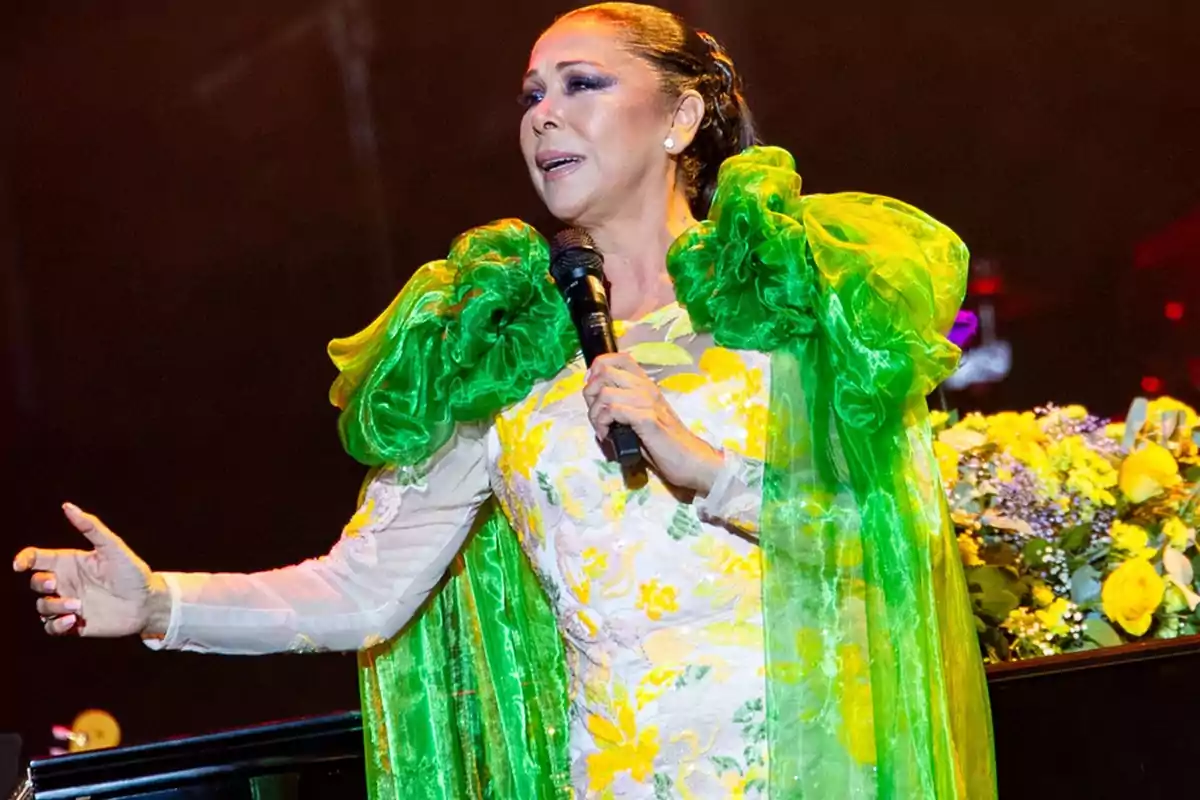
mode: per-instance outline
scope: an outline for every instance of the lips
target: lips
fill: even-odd
[[[538,167],[547,178],[557,177],[573,171],[585,160],[583,156],[576,154],[560,151],[547,151],[537,154],[535,161]]]

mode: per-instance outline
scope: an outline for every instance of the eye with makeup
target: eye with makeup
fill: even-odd
[[[583,92],[592,91],[599,91],[612,86],[615,81],[611,77],[587,74],[569,74],[564,79],[564,87],[567,94],[572,95]]]
[[[577,73],[572,73],[563,76],[563,87],[565,95],[570,96],[586,92],[599,91],[609,88],[615,83],[615,79],[605,76]],[[544,86],[535,85],[526,87],[518,97],[518,105],[527,110],[541,102],[545,98],[546,90]]]
[[[544,98],[545,92],[544,87],[539,86],[523,88],[517,99],[517,103],[522,109],[527,110],[538,104]]]

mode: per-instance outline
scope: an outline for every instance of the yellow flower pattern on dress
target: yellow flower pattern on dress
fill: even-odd
[[[761,559],[755,543],[759,484],[738,472],[740,502],[723,507],[729,516],[702,517],[692,500],[649,470],[627,474],[607,459],[593,433],[581,392],[587,377],[578,360],[497,417],[489,441],[489,475],[494,493],[512,523],[560,621],[570,671],[572,783],[577,798],[669,798],[764,797],[766,771]],[[675,304],[618,327],[619,343],[657,383],[685,426],[714,446],[742,454],[747,465],[760,462],[764,450],[769,356],[717,347],[708,335],[695,333],[686,312]]]
[[[636,604],[637,608],[644,610],[647,617],[652,620],[662,619],[663,614],[671,613],[678,610],[677,591],[673,586],[661,584],[658,579],[654,579],[639,586],[639,596]]]
[[[646,726],[639,731],[634,711],[625,692],[615,698],[612,708],[615,722],[596,713],[587,716],[587,726],[599,747],[599,751],[588,755],[589,790],[598,791],[609,787],[617,773],[627,771],[634,780],[640,782],[645,781],[652,771],[654,759],[659,750],[659,733],[656,725]]]
[[[545,446],[545,441],[552,424],[549,420],[530,427],[530,416],[533,411],[533,399],[531,398],[520,405],[517,411],[510,415],[503,415],[497,418],[495,428],[501,447],[498,463],[499,472],[510,482],[513,475],[518,474],[526,479],[531,478],[531,471],[538,460]]]
[[[369,498],[360,507],[343,529],[343,534],[348,537],[356,537],[360,535],[362,528],[372,520],[375,510],[376,502],[374,498]]]

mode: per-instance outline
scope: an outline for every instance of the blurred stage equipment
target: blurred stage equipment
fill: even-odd
[[[978,298],[978,313],[963,312],[975,318],[975,329],[964,335],[964,341],[958,342],[964,351],[959,367],[943,384],[944,388],[951,390],[961,390],[974,385],[1000,382],[1010,373],[1012,365],[1012,349],[1009,343],[998,338],[996,334],[996,298],[1003,292],[1003,283],[995,262],[985,259],[972,266],[972,278],[968,287],[968,298]],[[970,346],[977,332],[978,344]]]
[[[1193,403],[1200,399],[1200,207],[1196,207],[1168,225],[1139,242],[1133,254],[1134,269],[1127,278],[1130,283],[1123,293],[1126,309],[1126,326],[1133,338],[1135,358],[1140,369],[1142,391],[1152,394],[1162,392]]]
[[[89,709],[80,713],[75,719],[70,727],[56,726],[52,729],[52,734],[56,740],[68,743],[66,748],[51,748],[51,754],[55,755],[116,747],[120,744],[121,729],[114,717],[105,711],[97,709]]]

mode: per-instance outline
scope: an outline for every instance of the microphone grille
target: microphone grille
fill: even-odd
[[[568,228],[562,230],[555,235],[551,243],[550,254],[550,270],[553,277],[560,287],[569,282],[569,274],[581,267],[603,279],[603,257],[589,233],[581,228]]]
[[[561,230],[555,235],[551,244],[551,260],[555,259],[565,251],[575,249],[597,250],[596,244],[588,232],[581,228],[573,227]]]

